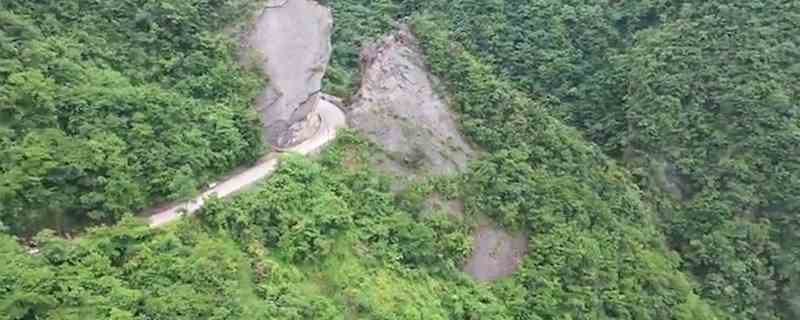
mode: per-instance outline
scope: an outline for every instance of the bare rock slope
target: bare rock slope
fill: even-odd
[[[283,147],[293,145],[306,139],[316,131],[319,125],[318,118],[314,113],[318,103],[322,78],[331,55],[331,45],[330,41],[333,20],[330,9],[311,0],[269,1],[250,32],[246,35],[246,46],[257,54],[261,60],[260,65],[269,77],[269,86],[258,99],[257,103],[265,128],[266,142],[274,146]]]
[[[274,146],[285,147],[284,151],[306,154],[317,152],[324,145],[335,138],[337,129],[345,127],[345,116],[339,106],[335,105],[336,97],[325,96],[325,100],[320,99],[323,95],[319,93],[321,81],[330,53],[330,32],[332,20],[329,9],[309,0],[269,1],[253,29],[247,35],[246,43],[258,52],[260,57],[267,60],[260,61],[265,73],[270,76],[269,86],[259,101],[262,115]],[[159,227],[200,210],[210,196],[226,197],[254,184],[272,173],[278,165],[277,153],[266,155],[255,166],[244,168],[212,184],[209,189],[193,199],[154,209],[148,220],[151,227]]]
[[[475,151],[459,133],[455,117],[449,110],[443,98],[434,91],[436,80],[427,71],[417,41],[406,27],[399,29],[361,51],[362,79],[360,90],[354,98],[348,116],[350,125],[384,148],[391,160],[393,169],[407,174],[414,173],[446,174],[460,171],[474,155]]]
[[[477,153],[459,133],[456,117],[448,108],[446,101],[435,91],[437,79],[427,71],[421,52],[414,37],[405,26],[361,51],[362,83],[348,114],[349,124],[384,149],[390,158],[390,170],[398,176],[410,176],[430,174],[439,175],[454,173],[463,170],[469,160],[475,157]],[[508,232],[484,216],[473,231],[473,254],[467,259],[463,270],[479,281],[492,281],[509,275],[517,270],[528,248],[527,234]],[[443,208],[459,220],[463,209],[463,203],[438,199],[428,199],[426,206]]]

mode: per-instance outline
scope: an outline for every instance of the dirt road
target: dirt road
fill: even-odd
[[[270,174],[274,171],[278,163],[277,156],[268,156],[268,160],[231,177],[225,180],[217,182],[215,186],[194,199],[181,203],[159,212],[149,218],[149,226],[158,227],[176,220],[185,214],[190,215],[194,213],[202,207],[206,199],[211,196],[226,197],[248,186],[252,185]],[[311,138],[296,146],[286,149],[286,152],[294,152],[302,154],[309,154],[317,151],[328,142],[335,138],[337,129],[346,126],[344,112],[326,100],[320,100],[316,111],[321,120],[320,128]]]

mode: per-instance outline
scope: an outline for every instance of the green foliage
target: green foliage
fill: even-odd
[[[13,238],[0,234],[0,261],[4,261],[4,267],[0,269],[0,312],[4,319],[21,319],[27,315],[49,308],[57,303],[57,299],[52,296],[41,294],[53,285],[53,273],[45,264],[30,256],[19,246]]]
[[[347,226],[352,224],[352,215],[343,199],[334,192],[323,177],[321,167],[298,155],[292,155],[283,159],[280,167],[266,185],[255,192],[238,197],[233,207],[221,201],[209,204],[203,211],[204,218],[213,227],[231,231],[235,235],[241,236],[244,242],[255,240],[282,249],[290,261],[302,261],[311,259],[318,255],[323,255],[332,249],[333,242],[337,234]]]
[[[527,183],[542,183],[536,166],[520,168],[517,159],[563,157],[551,151],[550,139],[538,139],[552,129],[548,123],[531,123],[532,131],[523,131],[523,122],[537,122],[537,113],[548,113],[582,130],[583,134],[627,167],[659,213],[670,245],[684,257],[681,268],[698,278],[702,295],[741,318],[796,318],[797,261],[788,257],[797,252],[796,234],[800,170],[798,141],[800,134],[797,48],[800,42],[794,23],[800,16],[800,6],[786,1],[762,1],[733,4],[723,1],[628,1],[606,2],[574,0],[507,1],[429,1],[421,6],[441,18],[436,28],[450,30],[449,40],[461,45],[428,51],[433,70],[452,78],[451,91],[462,113],[472,114],[462,125],[477,140],[492,150],[502,149],[502,142],[533,140],[536,149],[545,148],[547,153],[527,157],[527,147],[519,147],[513,161],[485,169],[497,175],[507,170],[516,171],[514,180],[504,181],[502,201],[483,205],[487,208],[499,208],[506,223],[517,225],[525,219],[508,195],[530,194]],[[511,90],[527,93],[540,103],[520,102],[514,109],[497,97],[520,96]],[[490,72],[510,81],[504,87],[476,74]],[[461,62],[444,59],[465,49],[473,56]],[[461,96],[467,91],[480,91],[482,97],[464,101]],[[703,256],[712,252],[718,262],[710,263]],[[579,167],[592,161],[575,157]],[[558,183],[586,185],[584,176],[579,181]],[[519,201],[519,205],[538,206],[528,201]],[[431,38],[427,30],[419,35]]]
[[[279,249],[282,255],[291,262],[313,262],[335,249],[336,241],[344,234],[356,234],[358,239],[370,244],[386,259],[395,260],[410,266],[435,266],[443,271],[454,271],[468,253],[469,240],[467,227],[442,216],[428,216],[405,211],[401,201],[392,195],[388,179],[369,168],[347,168],[341,159],[347,154],[365,161],[371,146],[349,132],[344,132],[317,163],[297,155],[289,155],[283,158],[277,171],[257,190],[240,195],[231,203],[220,200],[210,202],[202,211],[202,218],[213,230],[225,230],[243,243],[257,242]]]
[[[696,297],[690,279],[679,270],[680,259],[665,249],[651,211],[641,200],[639,191],[624,171],[617,167],[597,149],[583,141],[578,133],[551,117],[546,111],[556,103],[545,99],[533,99],[516,90],[484,64],[451,39],[439,20],[417,18],[413,28],[421,40],[433,72],[446,79],[453,96],[454,108],[462,114],[462,129],[493,153],[474,164],[466,180],[467,211],[473,214],[487,214],[507,225],[529,231],[533,249],[514,278],[521,291],[516,316],[520,318],[658,319],[677,318],[681,309],[685,315],[708,315],[712,309]]]
[[[184,222],[178,229],[155,232],[127,220],[117,227],[94,229],[79,240],[66,241],[47,231],[38,236],[40,255],[30,256],[11,238],[0,235],[0,314],[7,319],[200,319],[796,319],[800,313],[800,162],[800,95],[798,58],[800,5],[793,1],[767,0],[736,3],[721,1],[460,0],[398,1],[328,0],[336,19],[333,56],[324,86],[327,91],[347,98],[356,89],[359,50],[406,16],[424,13],[411,19],[433,72],[444,80],[463,132],[489,152],[462,177],[424,181],[395,196],[390,181],[368,167],[375,147],[346,131],[317,163],[295,155],[284,158],[278,171],[264,184],[229,201],[213,200],[202,210],[200,222]],[[233,0],[105,1],[10,1],[0,2],[0,228],[20,233],[52,220],[59,228],[85,220],[113,221],[156,200],[190,196],[203,182],[259,154],[260,134],[248,106],[260,85],[257,75],[235,65],[232,41],[217,31],[243,13],[249,2]],[[464,198],[468,218],[486,214],[508,227],[526,231],[532,248],[517,274],[494,284],[476,284],[458,271],[470,249],[469,225],[424,209],[424,200],[432,194]]]
[[[572,205],[591,193],[582,174],[579,180],[560,176],[594,162],[588,156],[560,151],[561,139],[577,140],[577,133],[557,133],[558,140],[541,136],[552,135],[552,119],[543,122],[540,113],[549,113],[582,130],[583,134],[627,166],[659,213],[670,245],[684,257],[681,268],[696,276],[702,288],[699,292],[740,317],[767,319],[776,317],[797,318],[798,222],[800,168],[798,143],[800,94],[796,80],[800,74],[796,52],[800,43],[794,21],[800,20],[800,8],[796,3],[776,0],[735,3],[720,1],[626,1],[604,2],[583,0],[491,1],[460,0],[456,1],[397,1],[392,5],[374,5],[368,1],[350,1],[346,4],[376,15],[400,15],[423,11],[442,17],[434,29],[448,29],[450,37],[429,42],[427,52],[433,71],[451,78],[450,89],[460,113],[469,115],[461,124],[471,137],[492,152],[505,152],[508,162],[494,155],[494,166],[484,162],[477,167],[495,181],[474,180],[473,187],[492,182],[486,189],[503,191],[481,196],[476,211],[492,209],[503,222],[516,227],[531,222],[525,213],[541,205],[527,196],[542,190],[530,188],[557,172],[559,182],[554,186],[571,185],[575,195],[549,190],[545,199],[565,199]],[[539,159],[561,159],[541,167],[519,163]],[[342,9],[336,19],[368,20]],[[357,49],[363,43],[344,37],[340,40]],[[529,140],[533,145],[507,149],[507,140],[517,145]],[[472,54],[464,59],[449,59],[464,50]],[[456,41],[461,46],[434,48],[429,47]],[[710,264],[703,256],[711,252],[719,261]],[[355,70],[355,54],[349,54],[350,67]],[[673,173],[663,174],[663,167],[674,167]],[[424,37],[436,37],[427,31],[417,32]],[[662,193],[673,185],[672,196]],[[539,98],[533,100],[513,90]],[[476,97],[463,97],[474,91]],[[481,76],[494,73],[498,78]],[[676,195],[682,202],[671,200]]]
[[[2,238],[0,251],[3,261],[14,262],[0,271],[3,295],[0,309],[3,319],[51,318],[56,319],[131,319],[154,318],[187,319],[209,318],[220,319],[246,318],[264,311],[260,304],[246,299],[246,295],[254,294],[246,281],[250,271],[246,258],[231,241],[221,236],[212,237],[192,230],[191,226],[185,226],[188,230],[181,233],[154,233],[144,225],[127,222],[116,227],[96,229],[80,240],[72,241],[60,239],[51,234],[45,233],[37,237],[40,244],[40,255],[32,256],[21,250],[9,237]]]
[[[627,129],[616,133],[614,139],[627,141],[625,148],[644,151],[643,157],[664,154],[686,175],[694,190],[687,203],[681,204],[668,218],[668,233],[686,258],[688,267],[702,280],[705,293],[720,300],[725,306],[747,317],[769,319],[776,309],[788,318],[798,317],[796,311],[779,307],[794,298],[790,288],[797,286],[797,278],[784,271],[794,269],[796,262],[779,259],[783,251],[796,253],[798,242],[785,241],[797,228],[793,218],[798,210],[798,181],[800,174],[797,144],[799,140],[798,104],[800,92],[795,84],[799,70],[794,52],[800,43],[798,35],[785,29],[800,17],[800,6],[777,1],[767,1],[757,4],[722,5],[715,3],[688,5],[676,18],[658,29],[637,34],[637,45],[620,58],[626,67],[622,71],[631,89],[624,106],[629,119]],[[688,30],[707,30],[702,34]],[[722,13],[710,17],[709,12]]]
[[[66,229],[90,221],[112,222],[155,201],[190,196],[201,184],[260,154],[261,136],[257,119],[250,110],[250,103],[261,86],[258,74],[240,67],[235,60],[235,41],[219,32],[223,26],[230,24],[250,6],[246,1],[12,1],[0,3],[0,182],[0,219],[16,233],[32,232],[44,226]]]
[[[286,157],[278,171],[262,185],[227,202],[220,200],[212,201],[202,210],[200,220],[186,220],[166,230],[152,230],[127,218],[115,227],[94,228],[78,240],[64,240],[47,230],[36,237],[40,252],[31,256],[7,236],[0,237],[0,261],[10,261],[0,271],[0,313],[3,319],[53,318],[62,319],[325,319],[510,319],[504,303],[491,289],[468,280],[456,268],[467,252],[468,236],[466,227],[443,216],[423,217],[403,211],[388,189],[389,185],[374,173],[346,167],[341,159],[346,153],[367,156],[370,145],[346,131],[317,163],[293,154]]]

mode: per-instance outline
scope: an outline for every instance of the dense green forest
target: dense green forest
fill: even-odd
[[[296,155],[284,158],[281,168],[263,185],[228,202],[220,200],[211,203],[202,211],[200,220],[186,220],[165,230],[152,230],[129,219],[116,226],[94,229],[80,239],[68,241],[44,232],[37,237],[41,251],[37,256],[28,255],[8,236],[0,236],[0,260],[9,262],[0,271],[0,314],[2,319],[407,319],[507,319],[507,308],[487,286],[475,283],[456,270],[469,249],[470,241],[467,226],[448,220],[445,215],[426,215],[407,209],[412,206],[391,194],[389,181],[368,168],[367,159],[373,148],[351,134],[345,134],[316,163]],[[444,189],[441,182],[432,181],[418,187],[419,191]]]
[[[250,114],[251,101],[261,87],[261,76],[236,64],[237,43],[220,31],[249,12],[249,1],[172,0],[168,1],[21,1],[0,1],[0,223],[17,233],[45,227],[62,229],[86,222],[112,222],[127,214],[137,212],[155,201],[175,199],[192,194],[200,185],[242,163],[260,156],[261,135],[256,117]]]
[[[327,0],[335,15],[334,52],[324,89],[347,99],[358,87],[359,48],[403,22],[411,25],[433,74],[439,76],[464,133],[487,152],[462,175],[421,180],[399,194],[392,193],[392,181],[371,167],[378,148],[348,130],[315,160],[285,155],[277,172],[259,186],[228,201],[214,200],[196,218],[156,231],[127,218],[116,226],[92,229],[78,240],[63,240],[47,230],[36,237],[41,253],[32,257],[10,236],[0,235],[0,319],[795,319],[800,318],[800,32],[800,2],[777,0],[743,2],[642,0],[626,1],[558,0]],[[235,64],[234,43],[218,31],[247,9],[244,1],[13,1],[0,3],[0,221],[16,234],[65,215],[110,222],[155,201],[190,194],[199,184],[260,153],[259,133],[247,108],[261,84],[258,75]],[[459,270],[471,249],[471,223],[486,214],[508,228],[528,232],[531,250],[514,276],[492,283],[476,283]],[[460,221],[422,205],[431,193],[465,201],[466,218]]]
[[[490,2],[456,1],[437,9],[446,11],[454,38],[482,61],[492,65],[519,90],[547,102],[549,113],[576,127],[586,136],[627,167],[659,214],[659,224],[671,248],[682,256],[681,269],[696,277],[700,293],[737,318],[762,319],[800,317],[798,218],[800,203],[800,81],[799,35],[800,3],[774,0],[732,4],[722,1],[646,1],[604,5],[591,1],[494,1]],[[484,123],[493,116],[479,116],[482,134],[492,134],[493,125]]]
[[[800,81],[800,34],[796,32],[800,18],[800,3],[779,0],[736,3],[721,1],[630,1],[611,3],[583,0],[499,1],[350,1],[334,1],[340,19],[360,20],[365,16],[383,17],[372,23],[353,23],[335,30],[340,40],[334,60],[345,66],[358,62],[354,51],[367,37],[392,29],[391,20],[420,13],[437,17],[434,30],[447,29],[451,49],[425,47],[432,69],[453,82],[449,90],[462,114],[462,129],[500,158],[509,141],[516,150],[531,142],[537,150],[547,144],[535,138],[543,129],[527,111],[504,111],[505,100],[517,95],[524,105],[542,104],[535,114],[546,113],[580,130],[581,134],[623,165],[642,191],[644,199],[657,213],[654,223],[666,237],[669,248],[680,254],[679,269],[692,275],[699,287],[695,290],[735,318],[795,318],[800,315],[800,245],[798,241],[800,198]],[[519,202],[509,202],[508,186],[483,187],[477,195],[506,191],[493,198],[471,197],[481,209],[501,208],[501,220],[514,227],[534,218],[529,228],[541,226],[537,192],[528,188],[542,183],[532,171],[523,175],[529,182],[514,186]],[[463,50],[513,87],[493,95],[487,86],[475,97],[469,97],[469,79],[479,72],[458,67],[452,57]],[[478,167],[495,175],[511,174],[522,160],[531,158],[524,150],[511,161],[497,160],[494,166]],[[547,152],[535,160],[557,158],[558,153]],[[536,125],[529,133],[516,126]],[[425,39],[431,32],[418,30],[417,35]],[[487,181],[479,180],[470,186],[479,187]],[[495,82],[490,76],[477,82]],[[330,82],[341,80],[332,73]]]

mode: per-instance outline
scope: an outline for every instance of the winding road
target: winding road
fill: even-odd
[[[214,196],[221,197],[226,197],[246,187],[250,186],[269,175],[275,170],[278,164],[278,158],[268,154],[267,160],[222,181],[217,182],[215,186],[194,199],[172,206],[149,217],[149,226],[156,228],[174,221],[185,215],[190,215],[201,209],[207,198]],[[291,148],[287,148],[284,152],[293,152],[301,154],[308,154],[318,151],[328,142],[335,138],[337,129],[342,128],[346,126],[345,116],[341,109],[326,100],[320,100],[316,111],[321,120],[319,131],[309,139]]]
[[[341,109],[325,99],[320,99],[321,80],[329,60],[331,48],[330,39],[332,24],[330,9],[312,0],[287,1],[273,0],[267,3],[254,25],[253,29],[245,38],[251,49],[265,56],[261,66],[269,78],[269,84],[256,106],[261,112],[266,131],[276,127],[275,123],[285,126],[302,121],[315,124],[306,126],[308,132],[302,135],[302,142],[279,151],[306,154],[315,152],[336,136],[336,130],[346,126],[345,115]],[[148,218],[150,227],[159,227],[174,221],[185,215],[191,215],[201,209],[209,197],[225,197],[254,184],[272,173],[276,168],[279,161],[276,152],[266,156],[255,165],[213,184],[211,188],[195,198],[159,211]],[[319,122],[306,120],[314,118],[319,116]]]

